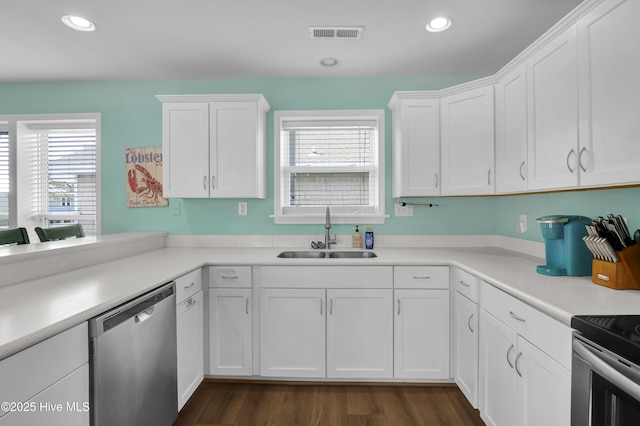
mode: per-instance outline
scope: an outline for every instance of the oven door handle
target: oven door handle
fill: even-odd
[[[582,358],[593,370],[611,383],[635,398],[636,400],[640,400],[640,385],[639,385],[612,367],[600,358],[587,346],[575,338],[572,344],[574,352]]]

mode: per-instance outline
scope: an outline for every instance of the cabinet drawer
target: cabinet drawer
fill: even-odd
[[[453,288],[473,301],[476,302],[478,301],[478,297],[479,283],[481,280],[467,272],[462,270],[458,268],[452,268],[451,275],[451,280]]]
[[[209,287],[239,287],[244,288],[252,286],[252,271],[250,266],[217,266],[213,267],[209,267]]]
[[[567,368],[571,370],[571,343],[572,335],[571,328],[562,324],[534,308],[487,283],[482,282],[482,298],[481,305],[483,309],[501,321],[521,336],[536,346]]]
[[[74,327],[0,361],[0,376],[3,384],[12,384],[0,386],[0,401],[18,402],[26,401],[88,362],[88,330],[87,323],[85,322]],[[7,413],[0,410],[0,417]]]
[[[198,292],[202,289],[202,278],[201,269],[197,269],[176,279],[176,302],[179,303]]]
[[[261,268],[261,288],[272,288],[392,288],[393,282],[393,267],[388,266],[265,266]]]
[[[445,266],[416,266],[414,267],[406,266],[394,267],[394,288],[415,289],[444,289],[449,288],[449,267]]]

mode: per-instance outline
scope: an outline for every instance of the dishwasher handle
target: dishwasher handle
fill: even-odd
[[[94,318],[89,321],[90,337],[96,337],[126,321],[133,318],[136,323],[142,323],[152,316],[155,305],[162,302],[172,297],[175,302],[175,282],[171,282],[141,296],[118,307],[99,316]]]

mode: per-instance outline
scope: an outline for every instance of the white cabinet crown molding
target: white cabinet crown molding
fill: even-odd
[[[261,109],[266,112],[272,109],[262,94],[183,94],[177,95],[156,95],[156,98],[161,102],[228,102],[234,101],[243,102],[257,102]]]

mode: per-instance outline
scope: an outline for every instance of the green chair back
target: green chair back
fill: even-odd
[[[47,228],[36,227],[35,230],[41,242],[53,241],[58,240],[62,240],[74,237],[79,238],[85,236],[82,225],[78,224],[73,225],[59,226],[55,227]]]
[[[5,230],[0,230],[0,245],[16,244],[18,245],[29,244],[30,242],[26,228],[20,228]]]

